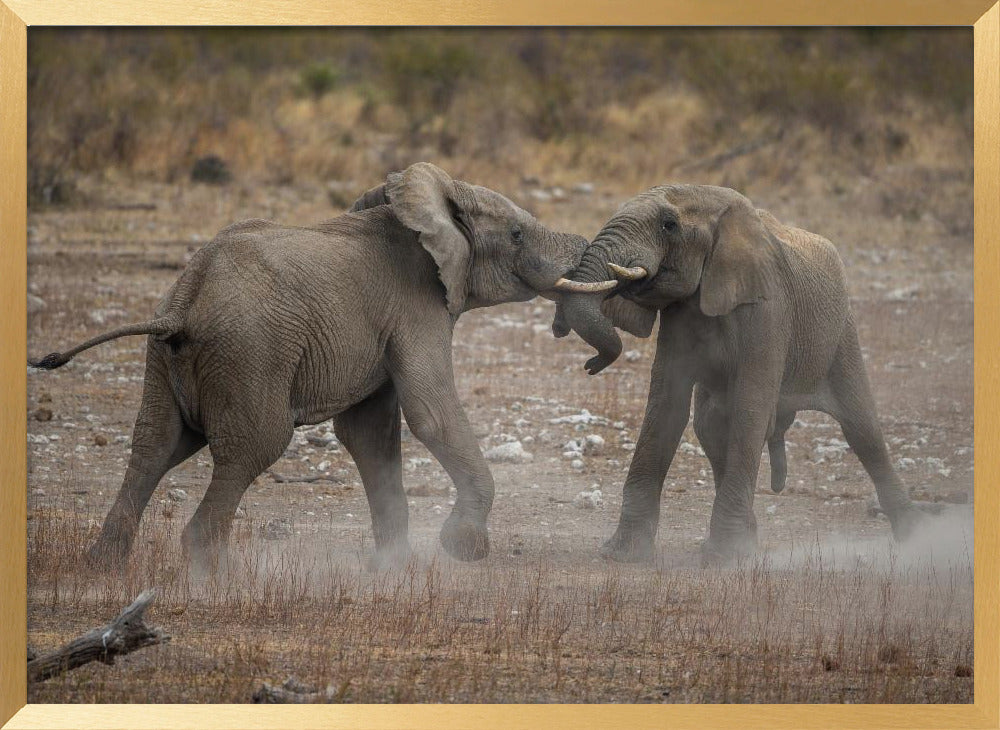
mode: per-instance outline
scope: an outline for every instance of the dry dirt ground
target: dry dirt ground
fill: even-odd
[[[291,676],[344,702],[804,702],[969,702],[972,698],[973,317],[971,219],[949,220],[892,205],[892,180],[881,179],[835,190],[753,196],[778,217],[826,235],[837,244],[847,268],[862,341],[890,453],[913,494],[948,506],[912,547],[894,547],[884,518],[868,514],[875,490],[830,418],[803,412],[789,434],[789,482],[784,494],[770,493],[765,454],[756,497],[761,553],[729,570],[697,567],[713,496],[709,467],[690,428],[667,476],[656,562],[632,567],[605,563],[596,552],[616,525],[622,486],[645,404],[654,340],[626,339],[627,356],[596,378],[581,370],[590,349],[574,336],[556,341],[548,331],[554,306],[542,300],[467,313],[457,326],[453,343],[458,386],[484,450],[517,439],[533,458],[525,464],[493,463],[497,492],[491,523],[493,553],[482,564],[458,564],[439,549],[436,536],[454,498],[444,471],[412,437],[402,444],[415,560],[405,569],[370,573],[365,566],[371,545],[368,509],[354,464],[321,427],[301,429],[273,471],[291,483],[264,474],[248,489],[235,530],[233,574],[199,582],[186,575],[179,553],[179,533],[206,488],[212,460],[204,451],[166,477],[151,501],[131,563],[122,575],[100,576],[85,572],[79,558],[116,494],[128,460],[131,426],[140,399],[145,345],[141,338],[121,339],[92,350],[55,373],[29,371],[29,646],[43,651],[109,619],[145,587],[161,587],[149,618],[172,634],[172,642],[120,659],[115,666],[95,664],[29,689],[31,702],[247,702],[262,682],[279,683]],[[125,322],[146,319],[192,252],[223,226],[242,217],[266,217],[304,225],[336,214],[323,187],[204,187],[90,181],[82,206],[31,212],[29,224],[29,285],[45,306],[29,317],[29,353],[36,357]],[[597,187],[546,201],[527,184],[509,192],[553,227],[592,235],[632,190]],[[597,488],[604,500],[590,509],[574,500],[581,491]],[[570,453],[589,436],[596,436],[583,454]]]

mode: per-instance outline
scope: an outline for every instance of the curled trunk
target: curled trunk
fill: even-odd
[[[576,332],[589,344],[597,349],[598,354],[586,363],[586,369],[592,375],[604,369],[618,358],[622,350],[622,342],[612,323],[601,311],[601,305],[606,293],[566,293],[562,299],[560,308],[562,320]],[[573,280],[584,282],[604,281],[607,277],[609,256],[606,246],[596,242],[588,248],[580,264],[572,276]]]

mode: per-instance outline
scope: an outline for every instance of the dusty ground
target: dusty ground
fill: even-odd
[[[529,464],[493,464],[498,493],[491,521],[494,553],[483,564],[460,565],[440,551],[435,537],[451,506],[447,476],[417,441],[404,440],[405,477],[417,560],[405,571],[371,574],[363,569],[370,547],[370,519],[357,472],[343,449],[307,442],[327,428],[302,429],[273,471],[282,476],[324,476],[312,483],[281,483],[262,475],[246,493],[233,549],[242,565],[229,582],[188,580],[178,557],[178,534],[207,486],[211,457],[200,454],[167,476],[152,500],[131,567],[119,577],[90,576],[77,560],[119,488],[141,391],[144,341],[126,338],[94,349],[55,373],[29,371],[29,645],[45,650],[110,617],[144,587],[162,587],[151,618],[174,636],[173,641],[107,666],[93,665],[29,690],[31,702],[184,701],[246,702],[262,681],[281,683],[288,675],[331,692],[337,701],[584,701],[969,702],[972,697],[972,558],[969,525],[973,485],[973,335],[971,215],[947,220],[900,196],[907,170],[889,170],[883,178],[791,195],[754,193],[755,201],[785,220],[824,234],[837,244],[848,271],[860,333],[887,441],[905,482],[922,499],[958,503],[908,552],[889,546],[887,522],[866,510],[875,491],[833,421],[805,412],[789,434],[789,484],[781,496],[769,493],[765,454],[756,501],[762,554],[735,569],[702,571],[697,565],[713,495],[708,465],[690,428],[666,480],[655,565],[613,566],[596,557],[599,545],[615,528],[625,473],[643,412],[654,341],[626,339],[627,356],[593,379],[581,370],[589,350],[575,335],[557,342],[549,332],[552,304],[539,300],[465,314],[454,339],[458,385],[484,450],[516,438],[533,457]],[[147,318],[192,251],[233,219],[263,217],[304,224],[335,215],[323,187],[203,187],[88,182],[83,186],[90,202],[76,208],[33,212],[29,222],[29,283],[46,306],[29,317],[29,353],[37,356],[126,322]],[[540,203],[524,188],[510,191],[553,227],[591,235],[632,191],[597,187],[593,193]],[[592,434],[605,439],[597,453],[566,457],[567,443]],[[597,487],[603,492],[603,505],[585,510],[573,504],[577,493]]]

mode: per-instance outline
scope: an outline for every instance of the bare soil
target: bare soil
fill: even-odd
[[[544,299],[471,312],[459,320],[453,343],[458,386],[484,450],[516,438],[533,457],[527,464],[493,463],[497,494],[491,521],[493,553],[481,564],[459,564],[441,551],[436,538],[454,495],[445,473],[418,441],[404,434],[403,454],[415,559],[407,568],[377,572],[365,569],[371,544],[368,508],[356,469],[344,450],[308,442],[327,428],[302,429],[272,471],[282,477],[323,477],[306,483],[260,476],[246,494],[234,537],[234,574],[198,581],[187,575],[179,554],[179,534],[207,486],[212,458],[204,451],[168,475],[152,498],[131,563],[121,575],[89,575],[78,560],[118,490],[127,463],[131,428],[141,395],[145,346],[141,337],[117,340],[86,353],[55,373],[29,371],[29,646],[46,650],[110,619],[145,587],[161,587],[148,621],[163,626],[174,639],[106,666],[95,664],[29,689],[31,702],[248,702],[255,688],[293,676],[346,702],[971,702],[972,698],[973,327],[971,204],[953,206],[947,219],[910,202],[937,183],[892,169],[886,175],[829,190],[755,191],[753,200],[784,220],[823,234],[837,244],[847,268],[857,320],[886,439],[904,481],[918,498],[947,503],[947,510],[912,546],[894,547],[885,518],[868,513],[874,488],[831,418],[804,412],[788,434],[789,482],[782,495],[770,493],[765,456],[756,497],[761,553],[731,569],[702,570],[697,561],[714,496],[709,467],[690,428],[666,479],[655,563],[624,567],[600,560],[597,549],[616,524],[625,474],[642,419],[655,340],[626,339],[627,356],[595,378],[581,370],[590,349],[575,336],[556,341],[548,331],[554,307]],[[36,357],[126,322],[146,319],[194,250],[234,219],[262,216],[303,225],[336,215],[323,187],[206,186],[83,180],[80,206],[31,212],[29,223],[29,286],[46,305],[28,318],[29,353]],[[526,184],[510,193],[555,228],[593,235],[622,201],[637,191],[605,187],[539,203]],[[605,440],[598,452],[566,457],[567,443],[592,434]],[[601,489],[603,504],[587,509],[573,502],[581,490]],[[949,184],[971,202],[971,175]]]

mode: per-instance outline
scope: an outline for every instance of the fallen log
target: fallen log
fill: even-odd
[[[112,665],[116,656],[124,655],[145,647],[169,641],[170,637],[159,628],[146,626],[143,614],[155,597],[155,588],[144,591],[109,624],[90,631],[55,651],[36,656],[27,663],[28,682],[38,682],[69,671],[94,661]]]

